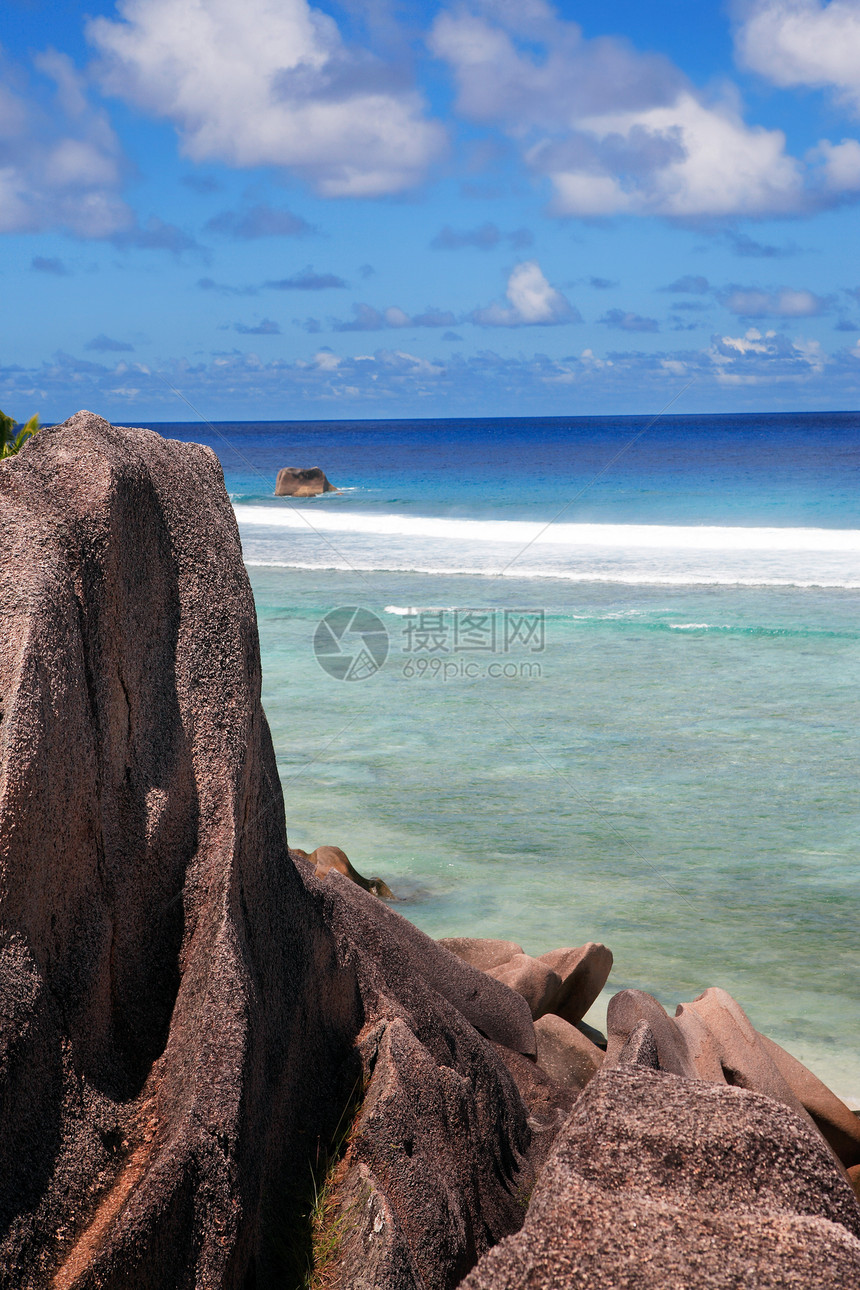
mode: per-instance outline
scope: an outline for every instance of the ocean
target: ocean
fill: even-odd
[[[513,938],[531,953],[600,939],[614,951],[614,972],[589,1019],[600,1026],[609,994],[626,987],[646,989],[670,1009],[715,984],[730,990],[760,1029],[794,1053],[854,1106],[860,1107],[860,697],[860,414],[802,414],[485,420],[153,425],[162,435],[207,443],[218,453],[237,516],[259,616],[266,706],[278,756],[292,846],[340,845],[362,873],[384,877],[401,912],[431,934]],[[320,466],[342,492],[302,500],[273,497],[276,472],[284,466]]]

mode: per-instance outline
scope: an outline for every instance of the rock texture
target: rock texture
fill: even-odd
[[[393,895],[387,884],[379,877],[366,878],[353,867],[347,855],[341,848],[334,846],[319,846],[310,854],[300,849],[290,848],[290,857],[295,861],[302,861],[312,864],[316,877],[324,878],[333,868],[365,890],[386,899],[392,899]]]
[[[325,1145],[364,1076],[371,1079],[356,1147],[380,1197],[390,1197],[383,1255],[378,1287],[452,1285],[491,1242],[519,1225],[523,1207],[517,1192],[532,1140],[524,1105],[491,1039],[534,1053],[534,1031],[526,1002],[437,946],[374,898],[334,872],[322,882],[290,863],[275,755],[260,704],[260,668],[254,609],[233,514],[214,453],[80,413],[64,425],[45,430],[0,471],[0,612],[4,626],[0,684],[0,1286],[17,1290],[268,1290],[298,1281],[290,1246],[317,1143]]]
[[[459,937],[441,939],[438,943],[464,961],[485,972],[509,962],[514,956],[523,954],[522,947],[512,941],[495,939]]]
[[[87,412],[43,432],[0,472],[2,531],[0,605],[5,633],[0,665],[3,764],[0,773],[0,975],[0,1263],[7,1286],[237,1286],[266,1273],[275,1256],[267,1233],[266,1196],[292,1187],[303,1130],[323,1132],[343,1101],[360,1007],[354,975],[335,968],[332,942],[288,859],[282,801],[271,740],[259,701],[260,673],[254,609],[233,514],[214,453],[199,446],[167,442],[148,430],[119,430]]]
[[[473,938],[447,938],[440,942],[454,954],[520,993],[528,1001],[534,1020],[552,1012],[573,1025],[580,1023],[606,983],[613,961],[612,953],[605,945],[590,942],[581,947],[556,949],[536,958],[525,953],[520,946],[511,941]]]
[[[675,1017],[671,1019],[656,999],[643,991],[627,990],[613,996],[606,1015],[609,1032],[607,1064],[618,1064],[636,1027],[646,1021],[656,1046],[658,1067],[663,1071],[718,1083],[739,1086],[773,1097],[818,1129],[845,1168],[860,1164],[860,1121],[820,1080],[776,1043],[756,1031],[740,1005],[723,989],[711,988],[691,1002],[679,1005]]]
[[[791,1055],[766,1036],[758,1033],[758,1040],[791,1091],[804,1107],[843,1164],[850,1170],[860,1166],[860,1119],[810,1071]]]
[[[338,1257],[325,1273],[331,1290],[474,1290],[513,1288],[845,1287],[860,1284],[860,1212],[837,1156],[858,1179],[860,1142],[856,1118],[801,1065],[756,1031],[731,996],[711,989],[670,1018],[651,995],[624,990],[610,1004],[605,1057],[581,1017],[606,980],[612,955],[596,943],[532,958],[513,942],[433,941],[381,902],[336,846],[290,856],[275,757],[262,709],[255,614],[232,510],[213,453],[80,414],[38,436],[0,470],[0,612],[5,630],[0,658],[0,1288],[10,1290],[283,1290],[302,1281],[309,1177],[347,1117],[351,1127],[331,1192]]]
[[[602,1070],[578,1100],[537,1182],[523,1230],[489,1252],[463,1283],[463,1290],[606,1290],[726,1290],[743,1285],[765,1290],[843,1290],[860,1282],[860,1208],[820,1136],[785,1107],[767,1097],[736,1088],[704,1084],[633,1064]],[[639,1027],[633,1045],[641,1052],[647,1025]]]
[[[517,1086],[494,1045],[484,1041],[478,1031],[507,1047],[514,1062],[520,1052],[535,1051],[531,1017],[521,997],[467,965],[334,870],[322,882],[305,869],[302,876],[326,924],[333,929],[341,962],[356,972],[367,1019],[359,1044],[367,1087],[350,1146],[338,1218],[345,1234],[331,1285],[346,1290],[453,1290],[480,1255],[522,1223],[536,1165],[548,1147],[545,1131],[557,1132],[569,1102],[543,1089],[543,1114],[533,1135]]]
[[[290,467],[280,469],[277,477],[275,496],[293,496],[304,497],[339,491],[327,478],[324,472],[319,468],[302,469]]]
[[[519,953],[503,964],[486,969],[488,975],[501,982],[522,996],[529,1005],[532,1017],[536,1020],[550,1010],[562,987],[561,978],[545,964],[524,953]]]
[[[554,1014],[546,1014],[535,1023],[535,1032],[537,1039],[537,1060],[539,1067],[562,1087],[581,1092],[599,1070],[604,1060],[604,1053],[578,1029]]]
[[[589,1010],[606,984],[613,962],[612,953],[604,944],[590,942],[581,947],[556,949],[541,956],[537,961],[554,972],[560,977],[561,984],[548,1009],[573,1025],[579,1023]]]

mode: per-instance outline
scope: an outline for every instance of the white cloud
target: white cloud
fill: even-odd
[[[763,336],[759,329],[752,328],[747,331],[743,337],[736,337],[726,336],[722,337],[722,346],[726,349],[742,355],[751,354],[765,354],[771,351],[775,352],[773,342],[777,335],[775,331],[769,331]],[[726,361],[727,356],[720,355]]]
[[[823,139],[809,155],[811,163],[818,164],[820,177],[825,188],[837,193],[848,193],[860,190],[860,142],[854,139],[844,139],[837,145]]]
[[[818,316],[828,308],[829,301],[808,290],[783,287],[770,292],[756,288],[730,287],[719,294],[720,301],[729,311],[741,317],[754,318],[777,317],[794,318]]]
[[[297,168],[324,196],[368,196],[396,192],[418,182],[445,145],[442,126],[425,118],[422,97],[403,81],[402,74],[362,51],[345,47],[334,19],[302,0],[231,0],[119,0],[120,22],[100,17],[87,23],[87,36],[101,54],[101,78],[105,89],[155,115],[171,119],[181,135],[183,152],[196,162],[217,160],[239,167],[270,165]]]
[[[561,292],[550,285],[537,262],[532,260],[519,263],[510,274],[506,290],[509,307],[496,302],[485,308],[472,311],[471,321],[483,326],[500,326],[511,327],[527,325],[548,325],[581,321],[581,316]]]
[[[123,165],[121,149],[104,113],[91,105],[70,59],[52,50],[36,58],[36,69],[54,83],[54,98],[50,113],[38,95],[24,86],[22,77],[13,89],[14,77],[7,72],[0,92],[0,233],[36,232],[58,227],[81,237],[105,237],[128,230],[134,225],[134,217],[119,195]]]
[[[554,192],[551,212],[561,216],[657,215],[686,218],[794,213],[836,199],[840,177],[849,172],[852,158],[845,151],[831,161],[829,182],[787,152],[783,131],[746,124],[735,89],[726,85],[716,97],[698,92],[675,66],[662,56],[640,53],[616,38],[585,40],[578,25],[563,20],[548,5],[532,0],[528,22],[514,4],[472,0],[473,7],[441,12],[430,35],[431,50],[451,66],[458,85],[458,111],[471,120],[501,127],[516,141],[533,173],[548,177]]]
[[[844,101],[860,110],[860,3],[856,0],[768,0],[749,0],[738,5],[740,21],[735,34],[737,56],[743,64],[780,86],[830,87]]]
[[[820,375],[828,367],[834,365],[835,359],[824,353],[818,340],[800,338],[792,341],[772,329],[763,333],[753,327],[740,337],[727,336],[715,337],[708,351],[708,355],[719,381],[724,384],[762,384],[779,379],[806,380],[812,375]]]
[[[353,307],[354,317],[348,321],[329,319],[332,329],[339,332],[367,332],[388,329],[417,328],[440,328],[454,326],[457,320],[452,312],[439,309],[428,306],[423,313],[411,316],[396,305],[380,310],[366,303],[355,303]]]
[[[557,163],[554,144],[545,141],[531,152],[532,166],[549,174],[556,189],[556,206],[560,214],[630,212],[685,216],[775,213],[796,208],[802,199],[803,180],[799,163],[785,153],[785,137],[781,131],[746,126],[730,97],[716,104],[705,104],[691,91],[683,91],[671,104],[581,119],[579,129],[594,143],[593,162],[608,167],[617,159],[620,173],[612,178],[612,190],[606,186],[606,177],[600,176],[603,211],[592,200],[591,209],[581,210],[575,189],[588,176]]]

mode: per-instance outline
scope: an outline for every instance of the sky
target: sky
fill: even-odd
[[[84,406],[116,422],[555,415],[856,409],[860,403],[860,0],[584,0],[553,5],[543,0],[352,0],[312,5],[303,0],[3,0],[0,32],[0,407],[18,419],[60,420]]]

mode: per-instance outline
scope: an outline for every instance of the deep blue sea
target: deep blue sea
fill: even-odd
[[[591,939],[606,941],[616,956],[609,992],[631,985],[650,990],[669,1008],[715,983],[733,992],[755,1022],[860,1107],[860,434],[860,414],[575,418],[152,426],[167,436],[208,443],[222,460],[257,601],[264,666],[264,699],[278,754],[293,845],[340,844],[361,871],[385,877],[402,912],[433,935],[504,936],[534,953]],[[342,492],[305,500],[273,497],[276,472],[284,466],[321,466]]]

